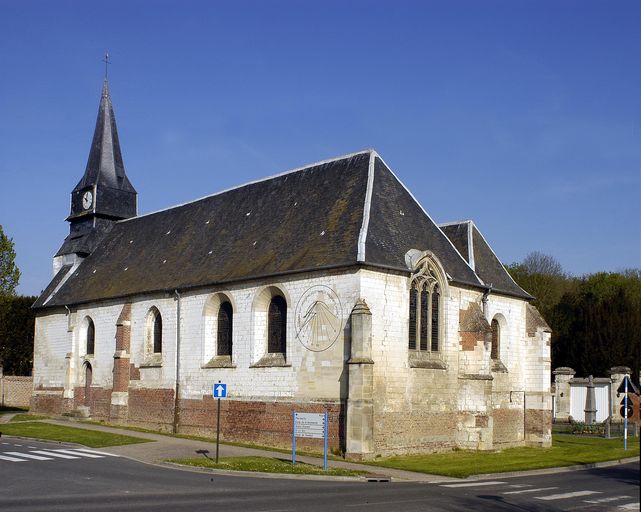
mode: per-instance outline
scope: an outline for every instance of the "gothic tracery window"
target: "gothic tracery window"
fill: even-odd
[[[410,350],[438,352],[440,347],[441,299],[441,290],[434,267],[427,260],[412,277],[409,292],[409,315],[408,346]]]

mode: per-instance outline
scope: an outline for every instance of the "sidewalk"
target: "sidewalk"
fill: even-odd
[[[71,420],[47,420],[48,423],[119,434],[125,434],[132,437],[151,439],[155,442],[100,448],[100,450],[147,463],[156,464],[163,464],[166,459],[204,457],[202,450],[207,450],[208,458],[214,458],[216,447],[214,440],[210,442],[200,441],[149,433],[143,433],[105,426],[84,423]],[[459,479],[437,475],[433,475],[347,462],[328,459],[328,466],[333,467],[364,471],[368,471],[377,479],[384,477],[398,481],[408,481],[430,483],[453,481],[459,481]],[[291,460],[291,454],[273,451],[220,444],[219,449],[220,457],[260,456]],[[296,460],[314,465],[323,466],[323,459],[314,457],[297,455]],[[279,479],[289,476],[302,477],[299,475],[278,474]],[[238,472],[225,472],[231,474],[238,474]],[[334,479],[337,477],[326,477]]]

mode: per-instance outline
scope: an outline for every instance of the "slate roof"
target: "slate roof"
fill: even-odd
[[[84,303],[151,292],[181,290],[298,272],[363,264],[409,272],[404,256],[410,249],[431,250],[441,262],[453,282],[484,289],[483,283],[447,237],[432,220],[374,150],[362,152],[322,162],[215,194],[195,201],[154,213],[115,222],[96,250],[78,266],[55,294],[44,293],[34,307],[49,307]],[[503,292],[521,297],[530,297],[512,283],[512,287],[505,285]],[[478,248],[484,254],[490,249]]]
[[[533,297],[525,291],[513,280],[472,220],[458,222],[439,224],[440,229],[446,234],[461,255],[468,263],[485,285],[491,286],[493,291],[526,299],[530,301]]]

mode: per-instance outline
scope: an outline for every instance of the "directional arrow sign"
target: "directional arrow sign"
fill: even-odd
[[[213,385],[213,397],[215,398],[222,399],[226,398],[227,394],[227,391],[226,384],[220,383],[218,383]]]
[[[617,390],[617,393],[623,393],[625,392],[626,384],[626,380],[627,382],[627,390],[630,394],[631,393],[639,394],[639,391],[629,378],[630,377],[626,375]]]

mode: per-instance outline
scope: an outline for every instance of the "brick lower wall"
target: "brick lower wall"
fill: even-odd
[[[376,453],[386,455],[408,453],[421,453],[445,451],[456,447],[456,436],[458,420],[458,412],[405,411],[379,414],[376,420],[374,429],[375,447]]]
[[[29,407],[33,388],[33,378],[24,376],[5,376],[0,377],[0,405],[7,407]]]
[[[128,419],[127,423],[131,425],[155,429],[168,432],[173,430],[174,414],[174,389],[131,389],[130,387],[128,397]]]
[[[500,448],[513,445],[522,444],[524,440],[524,413],[523,409],[497,408],[492,411],[493,423],[493,442],[494,448]]]
[[[63,402],[63,388],[45,388],[39,387],[31,398],[30,405],[30,411],[36,413],[40,413],[48,415],[59,415],[64,411]]]
[[[343,403],[312,403],[221,400],[221,415],[220,432],[221,438],[229,441],[248,442],[286,448],[291,447],[293,412],[328,412],[328,447],[335,450],[344,449],[345,443],[344,437],[345,407]],[[179,433],[214,436],[216,429],[217,403],[211,396],[206,396],[201,400],[179,400]],[[323,450],[323,441],[319,439],[305,439],[299,438],[296,445],[302,449]]]

